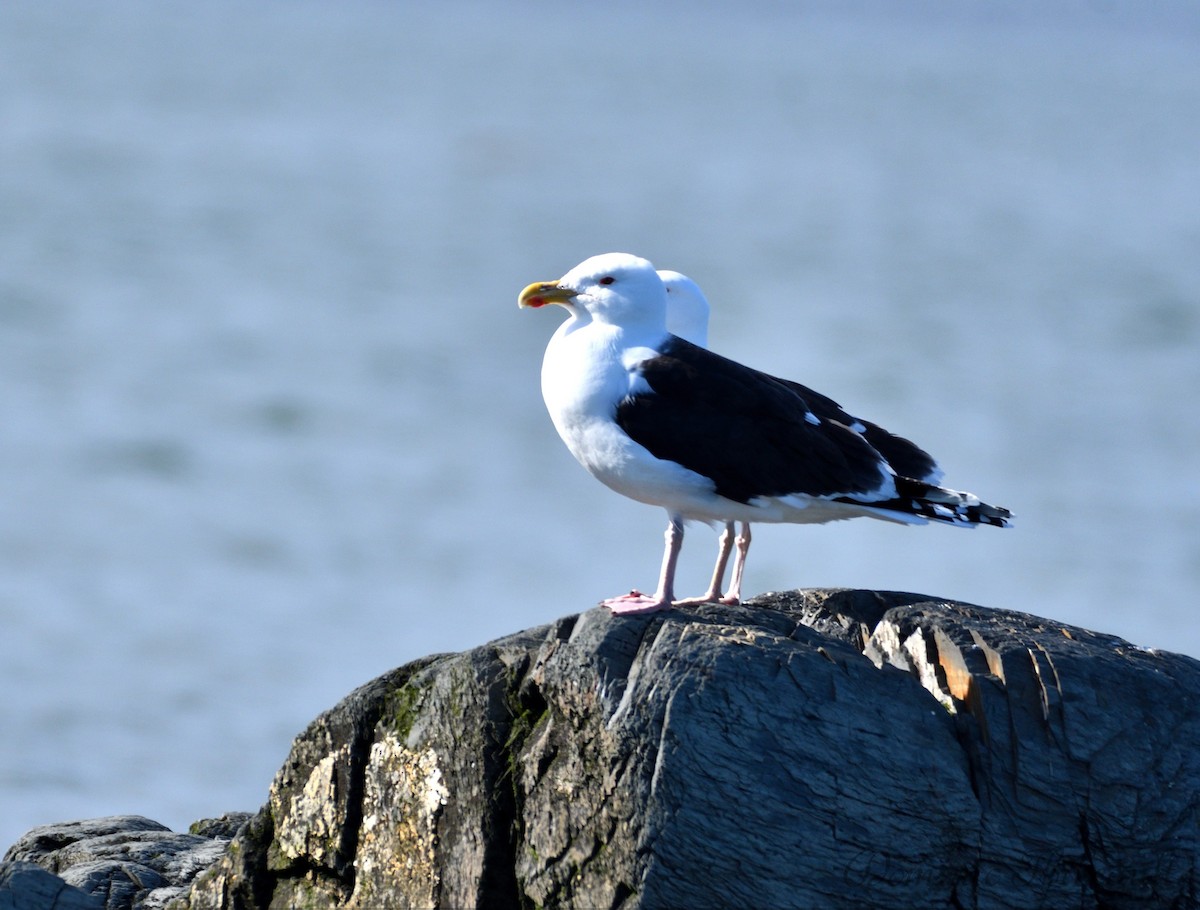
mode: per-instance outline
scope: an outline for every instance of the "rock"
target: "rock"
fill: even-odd
[[[810,591],[767,595],[739,607],[712,605],[618,618],[599,608],[459,654],[431,656],[376,679],[315,720],[295,742],[261,812],[203,820],[181,835],[140,816],[125,816],[37,828],[13,845],[0,868],[0,910],[320,907],[770,907],[1182,908],[1200,905],[1200,664],[1188,657],[1136,648],[1119,639],[1021,614],[903,594],[862,591]]]
[[[104,906],[101,900],[67,884],[63,879],[29,861],[0,861],[0,910],[100,910]]]
[[[6,852],[5,865],[17,867],[23,877],[10,882],[10,892],[21,896],[30,895],[43,879],[29,874],[35,867],[61,888],[58,904],[33,902],[28,907],[85,907],[112,910],[157,910],[182,893],[199,872],[211,866],[223,854],[233,833],[251,818],[248,813],[232,813],[219,819],[205,820],[192,826],[196,833],[178,834],[158,823],[140,816],[119,816],[38,827],[27,833]],[[65,903],[67,897],[87,903]],[[0,897],[0,910],[5,906]]]
[[[230,812],[218,817],[202,819],[195,822],[189,826],[189,833],[204,838],[231,840],[250,820],[253,813],[245,812]]]
[[[1027,615],[903,594],[860,591],[808,591],[764,596],[741,606],[708,605],[629,618],[596,609],[465,652],[425,658],[369,683],[313,722],[297,740],[263,807],[174,908],[348,907],[725,907],[1183,908],[1200,905],[1200,664],[1188,657],[1136,648],[1118,639]]]

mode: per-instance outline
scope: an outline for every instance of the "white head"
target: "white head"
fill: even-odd
[[[666,328],[667,295],[662,281],[649,261],[629,254],[611,253],[591,257],[578,265],[557,281],[539,282],[528,285],[518,297],[519,307],[540,307],[550,303],[562,305],[578,319],[587,319],[622,327]]]
[[[667,313],[667,328],[669,332],[702,347],[707,347],[707,337],[710,308],[708,301],[696,282],[679,272],[668,270],[660,270],[658,274],[663,283],[668,295]]]

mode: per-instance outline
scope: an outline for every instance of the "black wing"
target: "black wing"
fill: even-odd
[[[652,391],[629,396],[618,405],[614,419],[629,436],[660,459],[673,461],[713,480],[719,495],[743,503],[759,496],[779,496],[798,493],[820,496],[863,494],[878,490],[887,471],[881,456],[864,438],[836,420],[822,419],[814,423],[809,403],[790,385],[673,336],[656,356],[641,363],[637,369]]]
[[[845,411],[836,401],[798,383],[783,379],[776,379],[801,396],[820,419],[839,422],[849,426],[857,423],[863,426],[861,434],[872,447],[883,457],[898,476],[933,483],[940,475],[940,470],[933,457],[906,438],[896,435],[873,423],[854,416]]]

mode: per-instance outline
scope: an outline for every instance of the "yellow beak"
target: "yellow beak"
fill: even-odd
[[[518,298],[518,306],[522,308],[528,307],[535,308],[554,303],[565,304],[577,296],[578,292],[562,286],[556,281],[536,282],[524,288]]]

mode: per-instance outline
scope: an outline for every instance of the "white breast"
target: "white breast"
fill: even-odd
[[[712,481],[673,462],[657,459],[625,434],[614,420],[617,405],[630,394],[646,391],[645,383],[635,368],[645,358],[655,355],[655,339],[648,344],[631,344],[619,328],[595,323],[580,325],[569,319],[555,334],[547,347],[542,370],[542,394],[556,429],[572,454],[592,475],[612,489],[635,500],[687,512],[709,512],[717,500]]]

